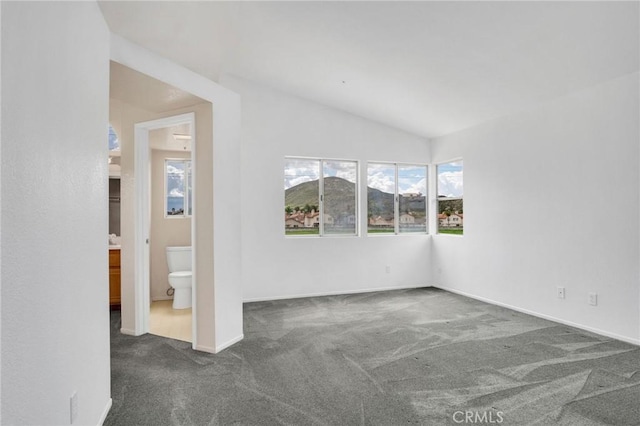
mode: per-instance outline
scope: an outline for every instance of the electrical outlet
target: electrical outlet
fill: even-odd
[[[78,414],[78,402],[77,393],[78,392],[74,391],[70,398],[70,423],[72,424],[76,421]]]
[[[565,297],[565,288],[563,287],[557,287],[557,297],[560,299],[564,299]]]
[[[589,299],[588,297],[589,304],[593,306],[597,306],[597,293],[589,293]]]
[[[391,273],[391,268],[388,264],[385,268],[385,272],[388,274]]]

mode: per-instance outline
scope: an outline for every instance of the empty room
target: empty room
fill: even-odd
[[[398,425],[402,424],[639,425],[640,417],[640,1],[553,2],[432,1],[402,2],[145,1],[27,2],[0,2],[1,33],[0,280],[0,423],[10,425]]]

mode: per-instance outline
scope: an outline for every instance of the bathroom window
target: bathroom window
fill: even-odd
[[[389,163],[369,163],[367,171],[367,192],[368,234],[427,233],[427,214],[426,203],[427,181],[427,166]]]
[[[192,214],[192,184],[191,161],[178,159],[166,159],[165,164],[165,217],[171,218],[190,217]]]
[[[450,234],[463,235],[464,216],[463,207],[463,162],[460,160],[437,165],[438,208],[438,233],[443,234]]]
[[[284,171],[284,199],[285,235],[292,236],[307,236],[311,235],[320,236],[354,236],[358,234],[357,190],[358,162],[350,160],[338,160],[298,158],[286,157]]]

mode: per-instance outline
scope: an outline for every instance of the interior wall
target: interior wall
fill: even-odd
[[[211,235],[212,229],[211,206],[213,202],[213,194],[211,188],[213,173],[210,157],[212,148],[212,133],[211,104],[204,103],[181,109],[159,113],[142,110],[115,99],[110,99],[110,122],[119,136],[121,151],[121,293],[122,331],[129,334],[135,334],[135,264],[134,260],[135,246],[135,202],[134,135],[134,124],[194,111],[196,123],[195,131],[196,139],[195,209],[196,231],[197,235]],[[213,318],[214,300],[210,293],[213,293],[213,243],[211,238],[199,238],[196,244],[196,278],[198,282],[196,299],[198,320],[198,339],[214,341],[213,321],[199,320],[201,315],[209,315],[204,318]],[[152,274],[157,273],[155,266],[152,266]]]
[[[205,210],[206,214],[196,216],[197,235],[210,235],[212,238],[200,238],[197,243],[197,256],[209,256],[206,262],[197,262],[196,270],[197,290],[197,349],[210,352],[217,352],[242,339],[243,333],[241,279],[241,246],[238,231],[240,227],[240,216],[230,206],[237,202],[239,188],[232,183],[240,180],[240,99],[238,95],[222,86],[118,36],[111,34],[111,59],[115,61],[208,101],[209,114],[201,120],[197,118],[196,129],[214,142],[198,147],[196,166],[201,174],[211,173],[212,179],[199,186],[210,193],[209,197],[198,197],[196,208]],[[210,273],[213,279],[201,282],[199,277]]]
[[[191,159],[191,152],[158,150],[151,149],[151,193],[150,248],[150,288],[152,301],[172,299],[172,297],[167,295],[167,291],[170,287],[168,280],[169,271],[167,263],[166,246],[191,246],[191,217],[165,217],[165,181],[164,168],[166,159]]]
[[[110,405],[109,297],[108,292],[108,193],[107,140],[109,71],[109,31],[95,2],[2,2],[2,162],[1,166],[2,326],[1,346],[2,360],[2,424],[52,425],[70,424],[70,397],[77,391],[78,411],[73,424],[95,425],[101,423]]]
[[[441,162],[458,157],[464,158],[465,233],[463,237],[439,235],[433,237],[433,283],[438,286],[640,344],[639,245],[639,124],[638,73],[634,73],[541,105],[537,108],[494,121],[432,141],[433,162]],[[587,304],[590,291],[598,294],[597,307]],[[566,299],[557,298],[557,287],[566,287]]]
[[[285,238],[284,233],[284,201],[283,170],[284,156],[301,156],[358,160],[360,165],[360,182],[366,182],[367,161],[389,161],[427,163],[430,159],[427,140],[319,104],[293,97],[269,88],[232,76],[223,76],[220,82],[242,96],[242,135],[240,201],[233,210],[242,217],[242,288],[245,301],[423,286],[428,284],[429,235],[393,236],[366,236],[366,192],[361,190],[359,216],[364,229],[360,237]],[[385,273],[388,264],[391,273]]]

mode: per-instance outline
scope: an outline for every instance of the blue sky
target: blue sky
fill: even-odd
[[[183,197],[185,192],[185,177],[184,162],[180,161],[168,161],[166,166],[167,170],[167,195],[171,197]]]
[[[404,165],[398,165],[398,180],[397,184],[399,194],[416,193],[427,194],[427,179],[425,166]],[[383,163],[369,163],[367,167],[367,186],[392,194],[395,193],[395,165]]]
[[[284,188],[287,189],[305,182],[316,180],[318,180],[320,175],[319,168],[319,162],[316,160],[295,159],[285,158],[284,179]]]
[[[284,188],[287,189],[305,182],[318,180],[320,175],[320,164],[318,160],[314,160],[286,158],[284,172]],[[339,177],[354,182],[356,181],[357,171],[357,163],[353,161],[327,160],[323,164],[323,173],[324,177]]]
[[[320,173],[318,160],[285,158],[284,188],[287,189],[302,183],[319,179]],[[441,164],[437,166],[438,184],[438,194],[453,197],[463,196],[463,165],[462,161]],[[398,167],[398,190],[400,194],[413,193],[427,194],[427,178],[424,166],[400,165]],[[395,165],[391,163],[368,163],[367,168],[367,186],[389,193],[395,193]],[[324,164],[324,176],[337,176],[354,182],[356,177],[357,169],[355,162],[349,161],[327,160]]]
[[[456,162],[450,162],[437,165],[438,187],[438,196],[457,197],[463,197],[463,161],[458,161]]]
[[[115,131],[111,125],[109,125],[108,130],[109,146],[109,150],[119,150],[120,148],[119,140],[117,135]]]

